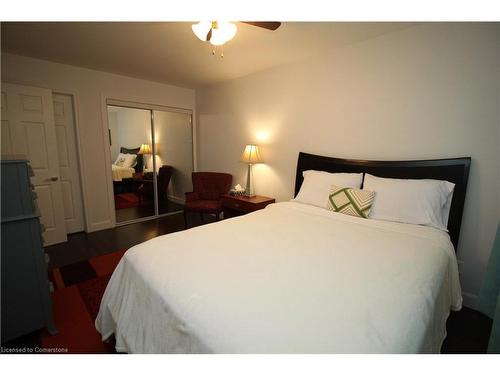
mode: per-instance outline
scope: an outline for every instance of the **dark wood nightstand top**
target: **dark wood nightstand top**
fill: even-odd
[[[238,211],[242,213],[246,213],[258,210],[266,207],[267,205],[275,202],[275,199],[270,197],[260,196],[257,195],[252,197],[240,196],[232,196],[227,194],[222,197],[222,205],[225,211],[231,210]]]
[[[252,204],[273,203],[275,202],[275,199],[273,198],[262,196],[256,195],[252,197],[240,196],[232,196],[228,194],[227,194],[223,196],[223,199],[227,199],[231,200],[242,201],[247,202]]]

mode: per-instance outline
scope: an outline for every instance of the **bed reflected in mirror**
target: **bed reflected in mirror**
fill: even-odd
[[[151,145],[152,139],[150,110],[112,106],[108,106],[108,117],[110,141],[112,174],[115,209],[117,223],[133,220],[155,215],[154,195],[141,197],[140,192],[144,184],[152,180],[152,168],[148,169],[151,162]]]

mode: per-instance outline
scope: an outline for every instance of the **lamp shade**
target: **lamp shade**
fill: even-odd
[[[192,25],[192,29],[195,35],[202,41],[207,41],[209,40],[211,44],[217,46],[222,45],[232,39],[235,35],[237,31],[237,27],[234,23],[223,21],[199,21],[201,22]],[[208,39],[208,35],[211,30],[210,39]]]
[[[257,145],[246,145],[246,146],[241,156],[241,162],[247,163],[249,164],[262,163],[263,161],[262,157],[261,157],[259,149]]]
[[[152,154],[152,152],[151,147],[147,144],[142,144],[138,153],[139,154]]]
[[[207,35],[210,30],[212,27],[212,23],[209,21],[202,21],[200,22],[192,25],[192,29],[195,35],[202,41],[207,41]]]
[[[211,45],[222,45],[230,40],[235,36],[237,29],[236,25],[232,23],[220,21],[216,23],[217,27],[212,28],[212,35],[210,41]]]

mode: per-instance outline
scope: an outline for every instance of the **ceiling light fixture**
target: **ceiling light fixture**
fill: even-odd
[[[221,46],[233,38],[237,31],[237,26],[233,23],[222,21],[201,21],[198,23],[192,25],[192,29],[194,34],[202,41],[209,41],[214,47],[212,53],[214,56],[218,46]],[[221,51],[221,57],[223,57],[223,51]]]

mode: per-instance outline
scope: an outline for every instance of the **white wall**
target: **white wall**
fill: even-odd
[[[112,146],[112,152],[115,144],[119,152],[121,147],[132,148],[138,148],[143,144],[147,144],[151,147],[152,143],[151,126],[151,114],[149,110],[145,110],[132,108],[121,108],[116,112],[116,129],[117,135]],[[151,155],[145,155],[144,158],[145,166],[152,170]],[[113,161],[117,159],[112,157]],[[150,165],[145,163],[150,163]]]
[[[87,231],[93,231],[108,228],[113,226],[114,211],[112,202],[111,165],[108,161],[110,157],[107,129],[106,109],[104,103],[106,97],[124,100],[190,109],[194,109],[195,99],[194,90],[188,89],[81,68],[4,53],[1,55],[1,67],[2,81],[7,82],[48,88],[58,91],[70,91],[76,93],[77,116],[82,158],[83,188],[85,199]]]
[[[480,287],[500,214],[500,160],[499,149],[500,137],[499,100],[500,36],[498,24],[426,24],[389,34],[341,49],[333,50],[323,56],[303,62],[283,66],[197,91],[198,139],[198,170],[231,172],[235,177],[234,183],[245,184],[245,166],[238,162],[245,143],[260,143],[266,164],[254,166],[255,193],[287,200],[292,198],[297,157],[299,151],[339,157],[390,160],[440,158],[472,156],[472,163],[458,254],[463,263],[462,284],[466,299],[471,304]]]

